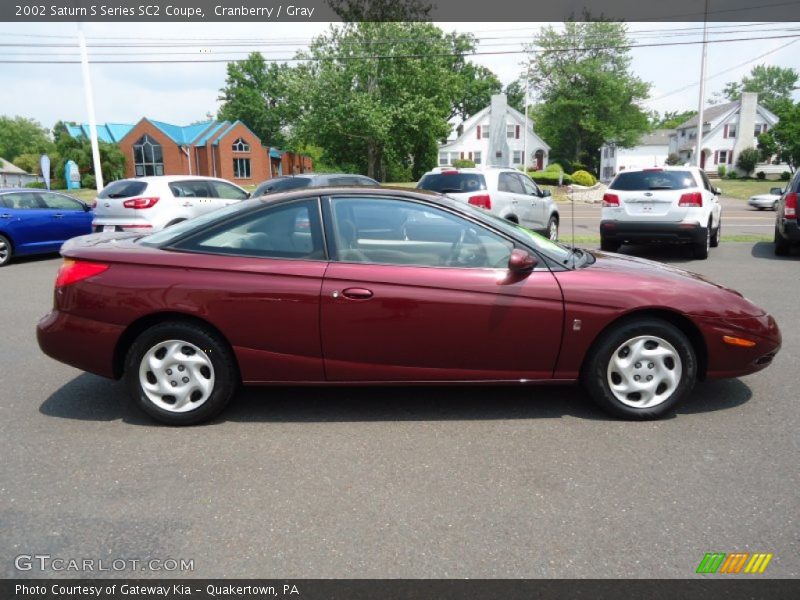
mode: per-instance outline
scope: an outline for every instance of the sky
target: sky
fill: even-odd
[[[83,25],[90,56],[100,60],[101,54],[122,53],[105,59],[135,58],[154,60],[165,58],[164,52],[186,52],[173,58],[200,60],[207,58],[242,59],[250,50],[262,50],[267,58],[290,58],[331,25],[324,23],[88,23]],[[9,64],[2,60],[78,58],[77,23],[0,23],[0,40],[26,45],[0,48],[0,115],[18,115],[34,119],[50,129],[57,120],[88,122],[81,65]],[[143,117],[186,125],[217,113],[219,91],[225,83],[225,64],[192,62],[176,64],[90,65],[97,123],[134,123]],[[702,23],[628,23],[629,34],[635,44],[648,45],[631,49],[633,73],[652,85],[646,108],[662,112],[698,109],[701,45],[688,43],[702,40]],[[727,81],[739,81],[755,64],[770,64],[800,69],[800,23],[709,23],[710,39],[756,37],[764,39],[708,44],[706,98],[721,90]],[[436,23],[446,31],[471,32],[480,40],[478,52],[489,53],[471,59],[491,69],[505,85],[518,78],[522,70],[523,48],[545,24],[517,22],[513,23]],[[99,44],[135,43],[185,43],[179,50],[154,47],[130,49],[98,46]],[[66,48],[49,47],[35,48],[30,44],[67,44]],[[214,45],[233,41],[245,44],[233,47]]]

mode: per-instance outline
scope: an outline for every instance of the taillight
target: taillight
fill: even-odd
[[[680,198],[678,205],[684,207],[702,207],[702,195],[700,192],[684,193]]]
[[[474,206],[488,210],[491,210],[492,205],[490,196],[487,194],[480,195],[473,195],[468,199],[468,203]]]
[[[147,209],[152,207],[159,201],[159,197],[142,197],[140,198],[134,198],[128,199],[123,202],[123,206],[126,208],[137,209]]]
[[[603,197],[602,204],[603,207],[619,207],[620,201],[618,195],[609,193],[605,193]]]
[[[785,209],[784,214],[785,218],[797,218],[797,202],[798,196],[797,192],[787,193],[785,200]]]
[[[65,259],[58,272],[55,284],[55,288],[61,288],[99,274],[107,270],[110,265],[98,263],[82,261],[78,261],[71,259]]]

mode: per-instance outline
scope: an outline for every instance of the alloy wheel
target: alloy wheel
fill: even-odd
[[[214,390],[215,379],[214,368],[210,359],[200,348],[193,344],[182,340],[167,340],[158,343],[149,349],[142,358],[139,370],[139,381],[142,391],[153,404],[166,411],[174,413],[181,413],[194,410],[205,403]]]
[[[674,346],[661,337],[649,335],[635,337],[622,343],[611,355],[607,369],[607,382],[610,390],[617,400],[628,406],[636,408],[651,408],[664,402],[672,395],[680,384],[683,370],[680,355]]]

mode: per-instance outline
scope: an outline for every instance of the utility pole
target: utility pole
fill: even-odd
[[[89,118],[89,129],[92,152],[95,177],[97,191],[100,192],[104,186],[101,165],[97,135],[95,113],[91,80],[89,68],[87,49],[81,21],[78,24],[78,38],[80,50],[85,97],[86,104]]]
[[[527,166],[526,166],[528,159],[527,136],[528,122],[528,103],[529,81],[529,73],[530,65],[526,69],[525,79],[524,102],[524,116],[523,149],[522,160],[523,172],[527,174]]]
[[[708,8],[709,0],[705,0],[704,24],[703,33],[701,68],[699,96],[698,119],[698,126],[696,139],[697,143],[694,163],[700,168],[702,161],[703,148],[702,145],[703,139],[705,92],[705,76],[707,57],[707,36],[708,14]]]

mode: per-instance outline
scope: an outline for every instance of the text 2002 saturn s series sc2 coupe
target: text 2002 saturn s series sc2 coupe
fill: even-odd
[[[66,243],[62,250],[65,260],[57,276],[54,309],[38,323],[38,344],[51,357],[92,373],[126,380],[134,400],[150,415],[169,424],[194,424],[216,415],[231,398],[239,384],[337,384],[505,382],[533,383],[581,381],[595,401],[612,414],[629,419],[657,419],[688,396],[697,378],[740,376],[769,366],[782,341],[774,319],[738,293],[681,270],[644,260],[607,253],[568,249],[483,211],[436,194],[386,189],[330,188],[295,191],[240,203],[148,236],[121,234],[84,236]]]

